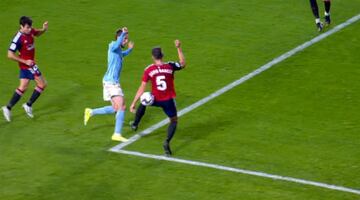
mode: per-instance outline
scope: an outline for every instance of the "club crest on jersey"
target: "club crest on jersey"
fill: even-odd
[[[29,51],[35,48],[34,44],[31,44],[27,46],[27,50]]]

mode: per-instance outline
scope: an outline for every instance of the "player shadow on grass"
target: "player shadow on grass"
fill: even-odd
[[[173,144],[173,152],[175,153],[178,151],[180,151],[195,142],[199,140],[203,140],[212,134],[216,134],[214,133],[219,130],[224,130],[226,129],[221,127],[226,127],[231,126],[234,122],[230,120],[212,119],[210,119],[204,122],[194,123],[189,126],[183,127],[183,129],[180,125],[177,131],[177,135],[174,136],[174,140],[175,144]],[[181,140],[181,142],[176,142],[177,138],[180,138],[177,140]]]
[[[96,125],[89,130],[90,131],[94,131],[105,128],[112,128],[115,126],[111,123],[106,123],[108,124]]]
[[[77,91],[79,90],[79,86],[75,85],[76,88],[72,88],[69,93],[63,94],[65,93],[48,94],[48,96],[44,97],[44,101],[46,97],[46,103],[41,104],[41,106],[37,107],[36,105],[35,109],[35,118],[45,118],[51,115],[62,113],[63,113],[69,110],[73,109],[73,104],[75,103],[74,96],[77,96]],[[83,112],[82,107],[79,113]]]
[[[5,125],[10,124],[8,122],[4,121],[5,122],[0,122],[0,127],[7,126]]]

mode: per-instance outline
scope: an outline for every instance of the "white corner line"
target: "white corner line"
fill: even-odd
[[[270,68],[275,65],[281,62],[297,53],[314,44],[333,34],[346,27],[359,20],[360,18],[360,12],[359,14],[338,25],[332,29],[324,33],[323,33],[309,41],[308,41],[285,53],[262,66],[248,74],[216,91],[191,105],[179,111],[178,114],[179,117],[191,111],[204,104],[217,97],[248,80]],[[164,119],[139,133],[129,138],[128,142],[121,143],[108,150],[110,151],[119,150],[127,146],[140,139],[142,136],[147,135],[167,124],[169,121],[168,119]]]
[[[123,150],[109,150],[113,152],[146,158],[148,158],[157,160],[161,160],[197,166],[209,168],[243,174],[273,179],[274,180],[279,180],[296,183],[305,185],[309,185],[323,188],[327,189],[340,191],[360,195],[360,190],[334,185],[318,182],[312,181],[296,178],[284,176],[277,175],[256,171],[247,170],[243,169],[224,166],[220,165],[194,161],[176,158],[156,155],[151,154],[147,154],[139,152]]]

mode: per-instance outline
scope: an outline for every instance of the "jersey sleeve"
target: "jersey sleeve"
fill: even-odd
[[[182,68],[181,64],[178,62],[173,62],[171,61],[167,63],[174,69],[172,70],[176,71],[183,69]]]
[[[31,31],[31,34],[34,36],[38,36],[39,35],[39,31],[33,28]]]
[[[132,49],[133,48],[130,48],[124,51],[122,51],[122,56],[124,56],[124,57],[131,53]]]
[[[17,33],[13,39],[10,45],[9,50],[13,52],[15,52],[21,48],[21,33]]]
[[[117,39],[115,43],[111,46],[111,50],[114,51],[116,51],[119,47],[120,49],[120,46],[122,43],[127,33],[124,32],[123,31]]]
[[[145,69],[142,79],[143,82],[148,82],[150,79],[150,77],[147,69],[146,71]]]

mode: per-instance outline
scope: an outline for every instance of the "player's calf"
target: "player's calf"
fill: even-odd
[[[44,90],[45,89],[44,87],[36,86],[34,90],[32,95],[29,100],[26,104],[27,104],[27,106],[31,107],[32,105],[39,97]]]
[[[170,146],[170,142],[174,135],[176,130],[177,124],[177,116],[170,118],[170,123],[168,127],[167,138],[164,142],[163,146],[165,153],[166,156],[171,156],[172,154],[172,152]]]
[[[11,109],[20,99],[23,95],[25,91],[26,90],[22,90],[18,88],[17,88],[14,93],[12,97],[6,107],[10,110],[11,110]]]
[[[46,86],[47,85],[41,85],[41,86],[37,85],[34,90],[30,98],[27,102],[28,103],[23,104],[22,107],[23,107],[25,111],[28,116],[28,117],[32,118],[34,117],[32,109],[32,106],[39,97],[44,90],[46,88],[42,86]]]
[[[146,106],[145,106],[141,104],[140,104],[137,110],[136,109],[135,119],[134,121],[130,123],[131,129],[135,131],[138,129],[138,126],[141,120],[141,119],[144,115],[146,110]]]
[[[169,142],[166,140],[163,145],[164,151],[165,152],[165,156],[169,157],[173,154],[172,153]]]
[[[330,14],[329,13],[325,13],[325,23],[326,25],[330,25],[331,21]]]

